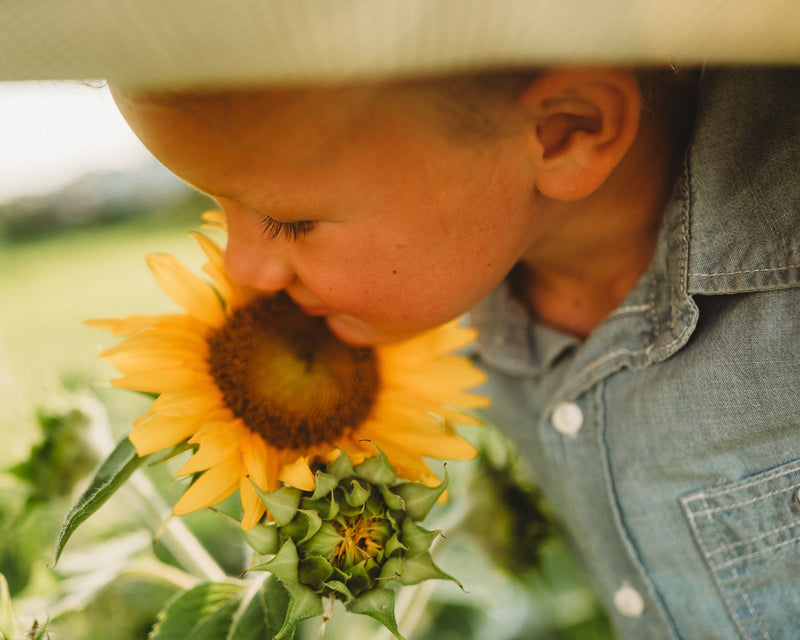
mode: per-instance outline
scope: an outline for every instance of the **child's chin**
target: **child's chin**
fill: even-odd
[[[411,336],[413,334],[403,335],[394,335],[377,329],[352,317],[338,314],[329,316],[325,318],[329,328],[341,341],[353,346],[372,346],[398,342]]]

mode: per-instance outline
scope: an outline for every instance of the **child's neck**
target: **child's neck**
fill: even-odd
[[[512,281],[516,291],[539,321],[582,338],[588,336],[623,300],[649,266],[660,228],[664,207],[669,199],[685,152],[694,106],[694,101],[673,106],[662,115],[655,114],[642,127],[627,155],[599,190],[587,198],[573,202],[547,202],[549,220],[556,221],[547,243],[532,247],[513,274]]]

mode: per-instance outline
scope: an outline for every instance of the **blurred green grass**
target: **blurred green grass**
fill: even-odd
[[[203,254],[186,233],[199,226],[201,212],[210,207],[210,203],[195,202],[193,210],[128,220],[116,224],[63,231],[23,242],[0,243],[0,423],[0,468],[25,453],[36,434],[26,427],[32,423],[32,408],[43,396],[62,385],[65,379],[104,386],[114,374],[113,368],[98,358],[98,350],[114,343],[107,333],[83,325],[87,318],[120,317],[134,313],[158,313],[178,308],[156,285],[145,264],[145,256],[153,251],[173,254],[194,269],[203,264]]]

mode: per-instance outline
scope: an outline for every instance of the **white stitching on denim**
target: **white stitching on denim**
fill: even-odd
[[[800,482],[789,486],[774,490],[740,502],[734,502],[728,505],[711,508],[707,513],[709,514],[727,511],[754,503],[767,498],[786,492],[791,492],[800,487]]]
[[[722,276],[737,275],[753,273],[783,271],[800,267],[800,264],[794,264],[781,267],[755,269],[714,273],[699,273],[689,272],[688,275],[695,277],[707,277]]]
[[[725,569],[734,566],[742,561],[754,558],[776,550],[800,540],[800,535],[788,539],[779,543],[749,554],[738,556],[734,559],[730,559],[718,565],[720,569]]]
[[[773,534],[796,527],[800,527],[800,522],[795,522],[784,525],[745,540],[741,540],[730,544],[724,544],[712,552],[712,555],[719,553],[724,550],[733,550],[738,547],[757,542]],[[793,537],[774,545],[769,545],[763,552],[773,549],[778,548],[789,542],[800,539],[800,529],[797,535]],[[757,555],[762,552],[754,552],[745,556],[736,557],[736,561]]]
[[[788,468],[782,465],[771,471],[757,474],[756,477],[742,484],[737,484],[733,487],[725,485],[715,489],[708,489],[701,492],[703,501],[707,495],[710,497],[730,493],[737,490],[749,488],[755,485],[799,471],[800,471],[800,461],[792,463]],[[688,501],[694,500],[696,498],[689,496]]]
[[[621,307],[612,312],[608,317],[609,318],[630,313],[635,313],[643,311],[650,311],[651,305],[649,304],[640,304],[638,305],[633,305],[625,307]]]
[[[763,627],[748,595],[741,582],[741,578],[738,572],[735,568],[732,568],[736,583],[738,587],[738,590],[746,605],[752,618],[757,626],[762,635],[762,640],[771,640],[769,635]]]
[[[704,551],[706,559],[709,565],[721,595],[731,615],[736,626],[739,630],[743,637],[749,640],[750,634],[746,631],[742,622],[726,590],[723,585],[722,579],[716,566],[711,560],[705,544],[701,542],[700,545]],[[710,518],[711,525],[717,540],[721,539],[716,529],[716,521],[712,518]],[[703,497],[703,505],[707,506],[707,498]],[[696,535],[696,539],[700,540],[701,536]]]

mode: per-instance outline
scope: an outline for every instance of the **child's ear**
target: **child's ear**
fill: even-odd
[[[601,186],[629,149],[638,132],[641,110],[641,98],[637,81],[630,71],[611,69],[569,69],[548,71],[537,77],[521,96],[518,103],[528,115],[531,144],[537,167],[536,186],[543,195],[557,200],[575,200],[588,196]]]

